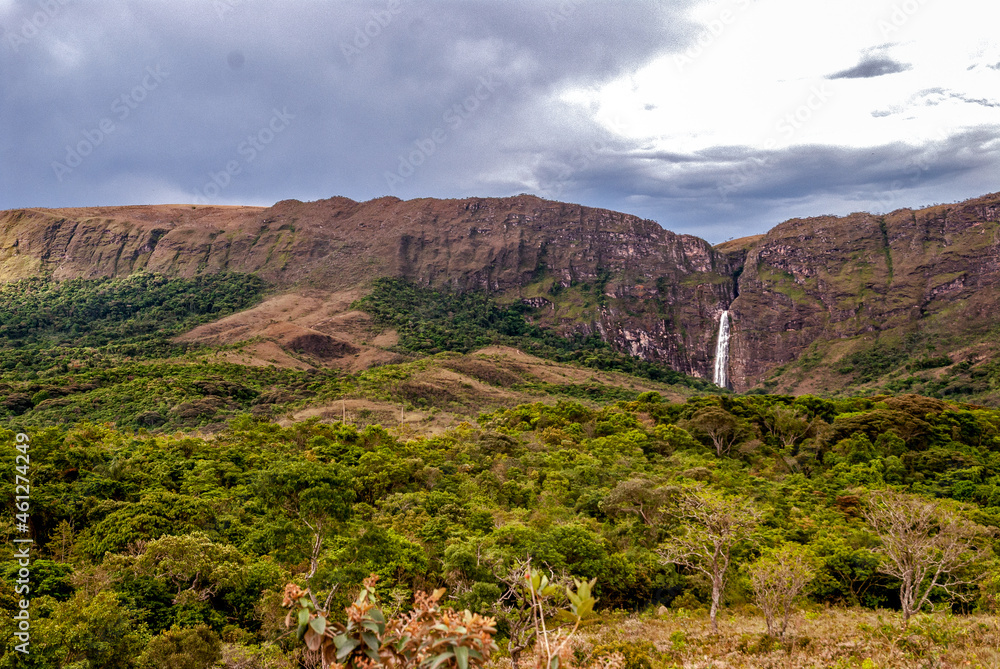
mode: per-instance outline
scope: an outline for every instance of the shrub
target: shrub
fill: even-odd
[[[629,643],[621,641],[614,642],[595,646],[591,655],[596,659],[610,657],[617,653],[621,655],[624,663],[623,669],[653,669],[653,660],[658,654],[655,647],[651,642]]]
[[[763,557],[749,567],[750,580],[757,604],[765,615],[768,635],[783,638],[790,618],[792,605],[808,583],[815,577],[815,571],[804,551],[792,544],[786,544],[768,556]]]
[[[150,669],[208,669],[222,658],[221,640],[218,634],[205,625],[187,628],[175,627],[152,639],[139,659],[139,666]]]
[[[290,609],[285,625],[291,627],[294,618],[299,639],[303,639],[310,651],[319,651],[323,668],[336,664],[351,669],[363,669],[373,663],[377,665],[404,667],[431,667],[443,669],[465,669],[484,665],[498,648],[492,638],[496,631],[493,618],[485,618],[467,611],[461,612],[440,609],[439,601],[445,592],[440,588],[430,595],[420,592],[416,594],[413,609],[410,613],[387,620],[377,604],[374,587],[378,577],[373,575],[365,581],[355,602],[346,609],[347,624],[329,621],[307,591],[291,583],[286,586],[283,605]]]

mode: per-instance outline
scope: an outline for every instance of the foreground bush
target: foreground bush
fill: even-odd
[[[467,669],[483,665],[497,648],[491,636],[496,632],[493,619],[466,611],[460,613],[442,609],[438,606],[445,589],[439,589],[430,594],[417,592],[412,612],[387,620],[377,604],[374,587],[378,577],[373,575],[366,579],[356,600],[346,610],[347,624],[329,621],[309,591],[292,584],[286,586],[283,605],[291,609],[285,623],[290,627],[295,620],[299,639],[303,639],[310,650],[319,652],[323,668],[335,663],[351,669],[364,669],[373,665],[388,667],[442,669]]]
[[[318,652],[322,667],[336,666],[351,669],[371,669],[377,667],[436,669],[466,669],[485,665],[498,648],[492,637],[496,633],[495,620],[466,610],[460,612],[440,607],[439,602],[446,590],[439,589],[430,594],[419,592],[415,595],[413,611],[387,619],[377,604],[375,588],[378,577],[374,574],[365,580],[357,599],[346,609],[347,623],[331,622],[310,591],[292,583],[286,584],[283,606],[289,609],[285,622],[286,627],[296,626],[297,636],[312,652]],[[624,662],[623,654],[616,651],[592,654],[593,662],[580,661],[569,644],[585,618],[592,614],[596,600],[590,592],[595,582],[577,581],[574,588],[564,586],[568,607],[558,609],[546,604],[564,589],[537,570],[527,568],[522,572],[524,596],[534,631],[536,669],[556,669],[576,666],[606,669],[620,669]],[[564,629],[547,621],[548,613],[564,623]]]

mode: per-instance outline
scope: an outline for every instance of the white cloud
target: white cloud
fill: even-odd
[[[663,150],[693,152],[716,146],[740,145],[757,148],[817,144],[859,147],[876,146],[895,141],[923,141],[998,121],[997,110],[970,100],[997,100],[998,71],[983,67],[969,70],[974,63],[990,63],[996,48],[995,26],[1000,18],[1000,4],[960,0],[947,3],[856,0],[819,1],[785,0],[708,0],[691,9],[690,17],[702,26],[698,44],[681,53],[663,56],[635,73],[595,90],[579,88],[562,92],[562,100],[593,109],[608,129]],[[828,76],[854,68],[868,57],[899,65],[883,76],[828,80]],[[947,99],[931,105],[919,93],[935,86],[951,92]]]

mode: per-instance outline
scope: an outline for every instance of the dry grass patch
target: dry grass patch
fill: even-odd
[[[922,615],[914,618],[905,632],[897,612],[833,608],[797,614],[783,639],[766,636],[763,616],[749,612],[723,612],[720,616],[720,633],[714,634],[707,613],[678,610],[659,615],[624,616],[606,615],[602,623],[588,628],[581,635],[574,653],[581,658],[613,648],[621,649],[627,660],[625,669],[778,669],[865,669],[1000,668],[1000,618],[990,615],[953,616],[948,614]],[[507,667],[510,660],[497,659],[492,666]],[[529,658],[521,666],[533,666]]]

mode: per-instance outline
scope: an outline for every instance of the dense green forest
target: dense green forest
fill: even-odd
[[[913,395],[842,399],[701,392],[710,386],[622,358],[597,341],[561,339],[528,323],[524,306],[502,307],[484,296],[437,293],[385,280],[361,304],[381,325],[399,329],[401,350],[426,356],[353,374],[209,363],[198,350],[172,345],[170,335],[254,303],[267,287],[237,276],[182,280],[152,276],[57,283],[35,280],[1,290],[2,380],[4,489],[9,512],[0,523],[7,544],[27,534],[34,538],[30,579],[31,655],[13,652],[19,564],[7,560],[0,575],[0,626],[6,645],[0,667],[107,669],[139,667],[317,667],[285,622],[285,583],[308,587],[335,612],[354,602],[366,576],[379,575],[374,589],[387,611],[408,611],[417,592],[445,587],[444,605],[495,617],[501,657],[523,636],[509,582],[527,560],[556,579],[595,579],[599,626],[574,649],[580,658],[617,651],[630,669],[708,665],[701,658],[726,655],[731,666],[770,666],[797,651],[813,657],[818,666],[925,666],[927,658],[994,658],[1000,578],[993,552],[1000,519],[1000,411]],[[334,421],[275,422],[292,408],[351,395],[405,402],[405,381],[424,364],[456,365],[454,354],[497,342],[514,345],[553,360],[635,373],[637,377],[679,382],[687,401],[668,401],[662,394],[610,387],[601,392],[535,385],[539,401],[479,413],[441,434],[418,434],[393,425],[360,425]],[[885,571],[887,534],[871,511],[883,499],[931,502],[930,536],[968,538],[950,582],[929,592],[929,602],[966,619],[917,617],[901,632],[901,579]],[[678,547],[700,535],[699,507],[742,519],[732,538],[717,633],[707,627],[714,586],[693,562],[678,558]],[[808,576],[795,606],[806,611],[795,632],[764,634],[760,580],[794,558]],[[15,473],[31,480],[25,532],[15,511]],[[487,374],[478,368],[484,382],[515,389],[521,381]],[[878,497],[894,491],[917,497]]]
[[[818,567],[807,596],[816,604],[898,607],[898,582],[878,573],[877,537],[859,514],[866,491],[891,485],[959,503],[968,521],[996,528],[1000,515],[1000,412],[961,408],[915,396],[832,402],[812,397],[701,397],[675,405],[652,394],[599,408],[569,402],[526,405],[493,413],[440,437],[400,440],[382,428],[306,422],[285,428],[246,416],[211,438],[124,432],[109,426],[88,424],[35,431],[31,439],[32,533],[39,541],[33,569],[36,622],[32,660],[8,658],[6,666],[57,667],[67,657],[85,658],[94,667],[129,667],[149,640],[175,626],[203,625],[247,653],[294,654],[294,640],[282,636],[280,592],[285,582],[307,574],[315,536],[323,538],[313,589],[333,592],[333,607],[347,605],[368,573],[380,575],[379,590],[387,600],[405,604],[415,591],[449,586],[453,605],[489,614],[503,592],[502,575],[527,555],[553,571],[597,580],[596,592],[602,609],[640,611],[661,605],[696,609],[708,601],[705,580],[661,561],[655,548],[681,528],[671,511],[679,492],[695,485],[747,498],[761,516],[755,531],[735,547],[734,560],[746,564],[765,551],[788,542],[805,548]],[[963,610],[993,610],[997,581],[969,587]],[[720,458],[712,439],[720,420],[735,432],[733,447]],[[726,595],[730,604],[748,601],[747,586],[737,577]],[[15,564],[6,570],[4,607],[11,613]],[[4,453],[5,471],[14,471],[15,450]],[[7,517],[5,533],[13,536],[13,517]],[[501,614],[499,636],[507,631]]]
[[[247,308],[257,302],[265,291],[266,283],[252,275],[221,273],[189,279],[169,278],[158,274],[139,273],[126,278],[76,279],[59,282],[46,278],[25,279],[0,285],[0,379],[17,378],[26,373],[70,368],[99,366],[106,359],[161,357],[183,351],[185,347],[170,342],[170,338],[195,326]]]
[[[402,350],[431,354],[443,351],[467,352],[489,345],[501,344],[521,348],[535,355],[561,362],[573,362],[598,369],[618,371],[671,384],[679,384],[703,390],[714,388],[709,383],[680,373],[664,365],[648,362],[617,352],[597,335],[564,337],[531,323],[525,316],[535,309],[519,301],[505,307],[485,292],[459,293],[423,288],[403,279],[383,278],[375,281],[371,293],[354,305],[370,313],[378,324],[396,329],[399,334],[399,346]]]

